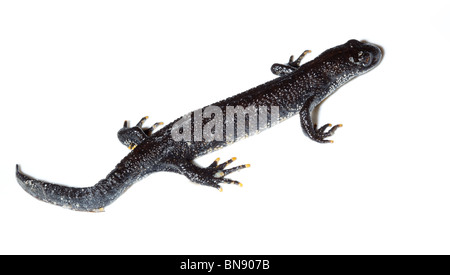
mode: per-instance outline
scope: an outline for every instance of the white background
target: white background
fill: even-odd
[[[228,1],[221,3],[214,1],[2,1],[0,5],[0,36],[1,148],[0,171],[0,253],[73,254],[384,254],[450,254],[449,105],[450,1]],[[219,156],[223,161],[236,156],[238,164],[250,163],[253,167],[228,176],[244,183],[242,187],[224,185],[222,194],[215,189],[193,184],[181,175],[166,173],[153,174],[135,185],[102,213],[96,214],[71,211],[38,201],[23,191],[15,179],[15,164],[19,163],[25,173],[40,179],[72,186],[91,186],[101,179],[128,153],[128,149],[119,143],[115,135],[126,119],[135,124],[144,115],[150,115],[150,124],[160,121],[168,123],[183,114],[274,79],[269,69],[274,62],[287,62],[291,54],[298,55],[307,49],[313,50],[304,61],[308,61],[327,49],[353,38],[381,45],[385,54],[381,64],[371,72],[349,83],[322,104],[319,111],[319,123],[343,123],[333,138],[334,144],[316,144],[303,135],[297,116],[270,130],[199,159],[206,166]]]

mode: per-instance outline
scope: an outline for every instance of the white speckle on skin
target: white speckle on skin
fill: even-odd
[[[216,172],[213,176],[216,178],[220,178],[224,177],[225,174],[223,173],[225,172],[220,171]]]

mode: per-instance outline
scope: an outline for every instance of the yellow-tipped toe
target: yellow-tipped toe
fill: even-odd
[[[96,213],[105,212],[104,208],[103,207],[101,208],[96,209],[89,211],[92,213]]]

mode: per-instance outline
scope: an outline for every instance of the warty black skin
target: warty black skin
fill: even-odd
[[[221,164],[216,160],[208,167],[200,167],[193,162],[195,158],[233,143],[237,140],[227,141],[174,141],[171,134],[172,128],[176,120],[156,132],[152,133],[159,123],[148,129],[142,127],[146,117],[131,129],[126,122],[118,134],[119,140],[132,150],[105,178],[93,186],[81,188],[69,187],[34,179],[22,173],[17,164],[16,176],[19,183],[28,193],[40,200],[78,211],[101,211],[127,190],[131,185],[152,173],[162,171],[169,171],[184,175],[193,182],[221,189],[220,183],[241,184],[236,181],[223,177],[230,173],[249,166],[242,165],[229,169],[223,169],[236,159],[234,158]],[[327,50],[313,60],[300,66],[300,62],[307,50],[295,61],[291,58],[287,64],[274,64],[271,69],[278,78],[234,96],[210,105],[221,107],[225,119],[225,106],[279,106],[280,121],[299,113],[302,130],[309,138],[319,143],[328,143],[327,137],[331,136],[340,125],[327,124],[319,128],[313,124],[311,114],[314,108],[338,88],[352,79],[374,68],[380,62],[382,55],[381,51],[377,46],[352,39],[346,43]],[[203,127],[209,119],[203,119]],[[268,128],[275,123],[270,122]]]

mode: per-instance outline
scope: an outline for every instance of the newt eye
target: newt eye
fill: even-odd
[[[372,60],[372,54],[371,54],[367,52],[364,52],[366,53],[362,53],[359,57],[358,60],[361,65],[366,66],[370,65]]]
[[[370,65],[372,61],[372,54],[368,52],[364,52],[360,51],[357,55],[358,57],[354,58],[356,57],[351,56],[349,57],[349,61],[357,65],[361,65],[365,67]]]

